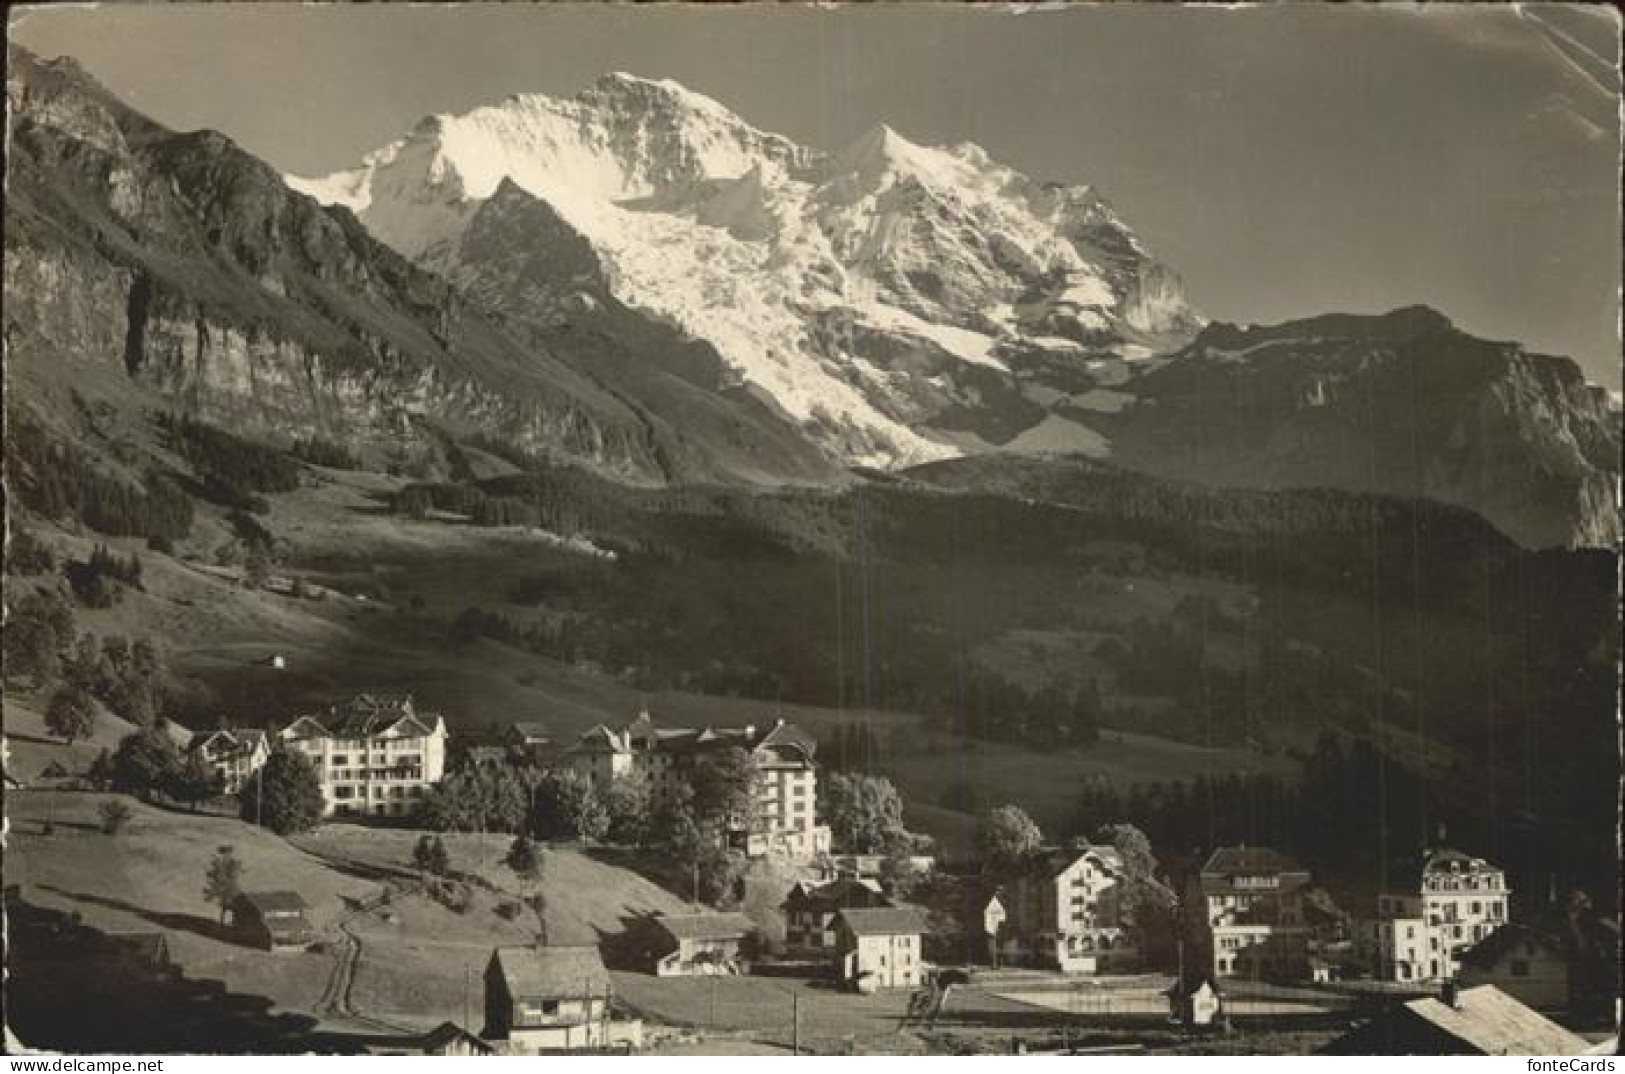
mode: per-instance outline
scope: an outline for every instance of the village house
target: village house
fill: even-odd
[[[613,986],[596,946],[513,946],[494,949],[485,973],[485,1002],[486,1024],[480,1036],[488,1041],[502,1042],[506,1054],[535,1054],[548,1051],[599,1048],[622,1042],[639,1043],[641,1023],[612,1021]]]
[[[830,828],[816,822],[816,742],[799,728],[781,720],[761,734],[753,724],[742,728],[658,728],[645,712],[635,722],[619,730],[597,725],[560,754],[559,765],[585,775],[601,788],[617,777],[634,774],[646,780],[656,800],[677,792],[677,787],[688,785],[697,766],[708,756],[735,746],[750,755],[758,774],[758,791],[754,818],[736,818],[729,826],[730,843],[754,857],[775,851],[803,859],[830,851]]]
[[[1091,974],[1123,972],[1134,967],[1140,957],[1121,910],[1122,860],[1114,847],[1082,844],[1073,847],[1049,848],[1031,857],[1007,878],[996,896],[1006,919],[998,933],[998,961],[1058,969],[1066,973]]]
[[[228,906],[229,926],[243,942],[272,951],[303,949],[315,940],[315,933],[306,917],[309,907],[301,896],[292,891],[242,892]]]
[[[557,750],[556,744],[552,741],[550,729],[543,723],[528,721],[517,721],[510,725],[503,739],[503,744],[516,754],[532,764],[541,764],[552,759]]]
[[[365,1053],[371,1055],[402,1055],[480,1057],[496,1055],[496,1050],[491,1044],[454,1022],[446,1021],[425,1033],[398,1035],[369,1039],[363,1042]]]
[[[445,774],[447,730],[441,715],[416,712],[410,696],[361,695],[320,715],[300,715],[278,733],[280,742],[305,754],[314,763],[324,796],[324,816],[406,817],[416,812],[422,798]]]
[[[601,724],[587,731],[561,754],[562,766],[587,778],[598,790],[604,790],[613,780],[633,773],[636,761],[626,732],[615,730]]]
[[[1218,1025],[1224,1017],[1224,994],[1206,973],[1199,973],[1195,978],[1182,981],[1177,979],[1165,992],[1170,1004],[1170,1016],[1188,1027],[1204,1029]]]
[[[192,736],[187,752],[198,756],[220,782],[225,793],[234,795],[265,762],[270,755],[269,738],[265,731],[258,729],[223,729]]]
[[[739,973],[742,949],[756,929],[750,919],[742,913],[722,913],[668,914],[657,917],[653,923],[655,934],[652,969],[657,976],[685,976]]]
[[[1355,938],[1357,955],[1377,978],[1397,982],[1450,980],[1461,970],[1460,956],[1508,920],[1509,888],[1501,868],[1453,849],[1430,849],[1404,871],[1403,887],[1378,894],[1375,917],[1357,923]]]
[[[1305,912],[1305,902],[1311,875],[1291,857],[1269,848],[1237,846],[1217,848],[1192,880],[1185,906],[1195,932],[1210,958],[1211,972],[1220,977],[1239,976],[1282,979],[1307,978],[1312,931]]]
[[[913,907],[844,908],[835,916],[836,954],[841,977],[865,992],[881,988],[914,988],[925,979],[920,936],[927,930],[923,914]]]
[[[851,878],[843,878],[820,884],[799,881],[792,887],[781,905],[786,925],[786,951],[791,954],[819,957],[833,954],[837,939],[835,925],[835,917],[842,909],[886,907],[892,905],[875,884]]]
[[[1501,926],[1463,953],[1460,960],[1460,983],[1463,987],[1490,984],[1526,1005],[1541,1010],[1562,1010],[1569,1005],[1571,968],[1569,953],[1561,937],[1523,924],[1509,923]]]

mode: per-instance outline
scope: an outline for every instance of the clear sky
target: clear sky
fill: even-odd
[[[1160,6],[981,8],[908,4],[851,7],[512,5],[474,7],[173,4],[12,10],[12,38],[44,56],[70,54],[126,101],[176,129],[217,128],[284,170],[314,175],[348,165],[429,113],[460,111],[514,92],[574,93],[607,69],[678,80],[721,101],[753,123],[818,147],[837,148],[881,120],[921,143],[970,140],[1032,176],[1095,184],[1162,259],[1182,273],[1194,302],[1216,319],[1263,322],[1333,310],[1374,311],[1420,302],[1436,306],[1469,331],[1576,357],[1593,378],[1618,387],[1620,89],[1617,21],[1605,6],[1297,6],[1233,9]]]

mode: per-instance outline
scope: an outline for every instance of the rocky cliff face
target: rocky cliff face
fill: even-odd
[[[1621,536],[1616,498],[1621,430],[1603,392],[1587,383],[1569,359],[1529,353],[1516,344],[1477,339],[1460,331],[1435,310],[1411,308],[1376,317],[1326,316],[1269,327],[1210,326],[1165,365],[1124,386],[1134,401],[1114,415],[1100,417],[1118,463],[1209,484],[1255,487],[1324,486],[1430,499],[1473,508],[1525,546],[1610,545]]]
[[[131,392],[234,428],[278,438],[315,434],[393,455],[411,451],[427,437],[478,431],[537,454],[566,458],[628,481],[731,477],[708,453],[665,441],[638,404],[576,370],[516,325],[375,241],[347,211],[327,209],[287,188],[278,174],[216,133],[174,134],[122,107],[68,62],[41,63],[15,50],[7,87],[12,116],[6,259],[7,339],[11,370],[44,401],[77,377],[88,384],[113,373],[129,379]],[[775,450],[756,452],[749,476],[770,479],[826,475],[832,468],[816,451],[804,445],[781,469]]]

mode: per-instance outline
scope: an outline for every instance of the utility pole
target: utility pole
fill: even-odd
[[[464,1028],[472,1032],[471,999],[472,977],[472,966],[465,966],[464,1014]]]
[[[799,993],[792,991],[792,1056],[799,1056]]]

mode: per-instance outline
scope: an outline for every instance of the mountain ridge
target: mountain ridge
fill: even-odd
[[[289,185],[353,210],[384,242],[427,265],[456,274],[461,230],[505,178],[542,201],[590,241],[617,298],[711,342],[740,378],[764,391],[817,442],[848,463],[891,465],[962,453],[964,441],[935,420],[972,402],[981,388],[974,367],[1005,369],[1004,349],[1111,354],[1183,340],[1200,323],[1177,282],[1090,188],[1040,183],[996,163],[977,146],[919,147],[883,124],[832,154],[754,128],[716,102],[670,83],[608,75],[572,98],[521,95],[456,116],[435,116],[350,169],[316,180],[288,177]]]

